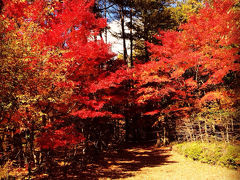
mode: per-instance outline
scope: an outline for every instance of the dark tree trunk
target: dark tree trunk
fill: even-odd
[[[105,8],[107,8],[106,4],[106,0],[104,0],[104,17],[106,20],[107,16],[107,9]],[[107,26],[105,29],[105,43],[107,43]]]
[[[123,52],[124,60],[127,64],[127,54],[126,41],[125,26],[125,21],[124,8],[122,5],[120,8],[121,22],[122,33],[123,43]]]
[[[148,31],[147,24],[148,22],[146,18],[147,13],[145,9],[143,13],[144,13],[144,41],[147,42],[148,42],[149,38],[148,40]],[[148,49],[146,43],[144,44],[145,56],[145,62],[148,62],[149,60],[149,54]]]
[[[128,66],[131,67],[133,67],[133,28],[132,30],[133,22],[133,17],[132,19],[133,13],[133,8],[131,8],[130,13],[130,62]]]

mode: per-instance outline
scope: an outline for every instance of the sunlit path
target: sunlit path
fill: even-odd
[[[187,159],[173,151],[170,151],[168,147],[162,148],[138,148],[126,149],[122,154],[116,155],[113,159],[108,161],[109,165],[107,169],[103,169],[99,172],[101,177],[97,179],[131,179],[142,180],[146,179],[155,180],[179,180],[177,179],[186,180],[217,180],[235,180],[240,179],[240,171],[225,168],[217,166],[213,166],[208,164],[205,164]],[[109,176],[104,176],[105,172]]]

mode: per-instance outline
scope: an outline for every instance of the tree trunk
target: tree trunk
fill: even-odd
[[[226,141],[224,131],[222,129],[221,134],[222,138],[225,143]]]
[[[209,141],[208,137],[207,126],[207,120],[205,118],[205,136],[207,143]]]
[[[160,132],[156,132],[157,137],[157,141],[155,145],[155,147],[160,147],[161,145],[161,139]]]
[[[125,116],[125,141],[128,142],[129,140],[129,117]]]
[[[127,65],[127,54],[126,41],[125,26],[125,19],[124,12],[124,8],[122,5],[120,8],[121,22],[122,33],[123,43],[123,52],[124,60],[126,63]]]
[[[132,29],[133,23],[133,17],[132,19],[133,13],[133,8],[131,8],[130,13],[130,62],[128,66],[128,67],[132,68],[130,67],[133,67],[133,27]]]
[[[193,128],[194,124],[193,121],[190,121],[191,128],[190,129],[192,136],[192,140],[195,141],[196,141],[196,139],[194,135],[194,126]]]
[[[216,133],[215,124],[212,125],[214,134],[215,141],[217,141]]]
[[[104,17],[106,20],[107,16],[107,9],[105,8],[107,8],[106,4],[106,0],[104,0]],[[107,43],[107,26],[105,29],[105,43]]]
[[[228,143],[229,141],[229,132],[228,123],[226,126],[226,139]]]
[[[188,126],[187,128],[189,135],[191,143],[193,140],[191,130]]]
[[[149,38],[148,40],[148,35],[147,22],[148,24],[146,17],[147,13],[146,10],[143,11],[144,15],[144,39],[145,43],[144,41],[145,45],[144,43],[145,57],[145,62],[148,62],[149,61],[149,57],[148,48],[145,42],[148,42]]]
[[[199,120],[198,122],[199,132],[199,136],[200,136],[202,143],[203,141],[202,133],[201,128],[201,124]]]

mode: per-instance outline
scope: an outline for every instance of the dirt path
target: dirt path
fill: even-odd
[[[127,149],[111,154],[111,157],[105,157],[104,160],[105,164],[104,168],[101,168],[98,170],[96,175],[97,179],[117,179],[150,180],[240,180],[240,171],[228,169],[222,167],[205,164],[187,159],[180,155],[172,151],[170,151],[168,147],[162,148],[149,148],[135,148]]]

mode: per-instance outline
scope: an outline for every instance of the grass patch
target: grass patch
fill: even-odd
[[[188,158],[199,161],[205,163],[214,164],[224,166],[230,168],[236,168],[240,167],[240,145],[235,145],[227,144],[223,142],[217,142],[211,143],[203,142],[205,143],[199,142],[185,142],[183,143],[174,145],[173,148],[174,150]]]

